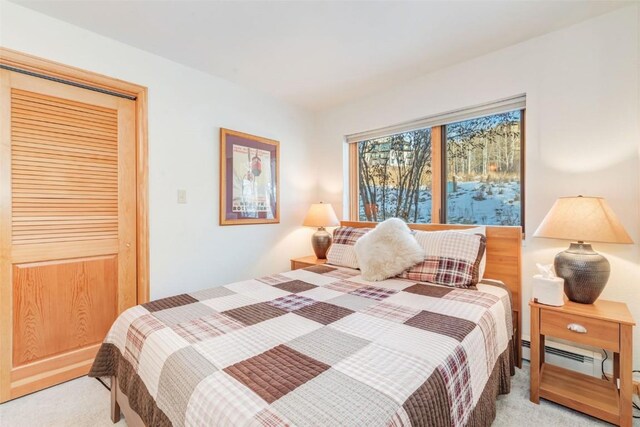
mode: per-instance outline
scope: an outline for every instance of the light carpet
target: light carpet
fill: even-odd
[[[0,427],[23,427],[50,426],[71,427],[75,426],[106,427],[113,426],[109,418],[110,392],[95,379],[83,377],[0,405]],[[498,411],[494,426],[589,426],[608,425],[603,422],[555,404],[543,400],[539,406],[529,402],[529,367],[526,363],[522,370],[518,370],[512,380],[512,390],[510,394],[498,398],[497,406]],[[634,427],[640,427],[640,420],[634,418]],[[124,418],[115,426],[126,426]]]

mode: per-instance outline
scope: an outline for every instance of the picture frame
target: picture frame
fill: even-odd
[[[220,225],[272,224],[280,222],[279,183],[279,141],[228,129],[220,128]]]

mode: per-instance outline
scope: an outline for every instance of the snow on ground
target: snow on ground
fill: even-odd
[[[447,223],[453,223],[499,225],[520,225],[521,208],[520,195],[520,182],[514,181],[501,183],[493,182],[468,181],[457,183],[457,191],[452,191],[450,182],[447,195]]]
[[[455,191],[451,182],[448,183],[447,196],[447,223],[459,224],[512,225],[520,225],[521,208],[520,195],[520,185],[519,181],[501,182],[466,181],[457,183]],[[409,218],[410,222],[426,223],[431,222],[431,191],[426,189],[420,191],[418,218],[415,222],[413,215]],[[386,207],[387,215],[380,215],[382,219],[394,216],[396,198],[395,189],[389,189]],[[381,211],[383,207],[381,191],[378,191],[378,207]],[[360,210],[360,220],[367,220],[362,204]]]
[[[382,190],[378,188],[377,200],[378,208],[378,221],[379,221],[396,216],[397,196],[396,188],[391,188],[387,189],[387,199],[386,203],[383,203]],[[420,190],[418,208],[418,216],[416,220],[413,208],[411,209],[410,216],[407,220],[412,223],[427,223],[431,222],[431,207],[432,203],[430,190]],[[368,221],[366,216],[364,207],[361,202],[360,207],[360,221]]]

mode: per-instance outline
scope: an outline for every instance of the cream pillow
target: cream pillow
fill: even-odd
[[[457,230],[456,231],[468,234],[479,234],[486,237],[486,226],[479,226],[467,229]],[[481,281],[483,279],[486,266],[486,250],[485,250],[481,259],[479,267],[478,281]]]
[[[400,274],[407,269],[424,260],[425,254],[424,250],[414,237],[408,226],[401,220],[397,218],[391,218],[377,225],[377,227],[357,240],[354,247],[359,267],[365,280],[380,281]]]

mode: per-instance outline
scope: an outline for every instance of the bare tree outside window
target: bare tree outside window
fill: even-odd
[[[462,224],[510,225],[522,225],[521,211],[522,205],[521,196],[521,118],[522,112],[518,110],[454,123],[445,126],[446,140],[446,222]]]
[[[358,188],[358,220],[379,222],[392,217],[398,217],[410,223],[442,222],[452,224],[513,225],[524,226],[522,219],[523,205],[523,193],[521,164],[522,136],[521,127],[524,110],[514,110],[444,125],[404,132],[357,142]],[[442,158],[442,175],[439,188],[433,188],[432,163],[432,150]],[[439,218],[432,218],[432,206],[442,211]],[[432,142],[432,134],[444,136]],[[440,203],[432,203],[434,196]]]
[[[359,219],[369,221],[382,221],[388,218],[397,217],[412,223],[427,223],[431,221],[431,129],[422,129],[414,131],[401,133],[385,137],[358,142],[359,180]]]

